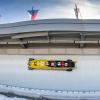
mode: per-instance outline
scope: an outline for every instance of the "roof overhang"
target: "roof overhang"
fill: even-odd
[[[100,44],[100,20],[95,20],[71,19],[43,19],[45,20],[28,21],[14,23],[6,24],[1,24],[0,27],[0,44],[18,44],[22,45],[35,43],[35,44],[39,43],[54,44],[71,44],[80,45],[80,47],[83,47],[85,43],[86,44]]]

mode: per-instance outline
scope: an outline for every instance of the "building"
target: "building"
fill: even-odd
[[[96,20],[70,19],[42,19],[44,20],[28,21],[20,22],[5,24],[1,24],[0,27],[0,46],[1,46],[0,50],[0,54],[100,54],[100,49],[99,51],[100,43],[100,20]]]

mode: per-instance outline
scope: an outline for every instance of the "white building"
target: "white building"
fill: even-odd
[[[6,24],[1,24],[0,27],[0,45],[3,47],[0,49],[0,53],[3,54],[43,54],[99,54],[100,52],[99,48],[100,44],[100,20],[85,20],[77,19],[79,20],[73,19],[45,19],[43,20],[29,21],[21,22]],[[11,52],[11,49],[15,49],[14,51],[12,50]],[[10,52],[9,50],[10,48]]]

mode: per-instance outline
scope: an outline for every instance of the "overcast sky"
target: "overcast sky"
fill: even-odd
[[[37,19],[60,18],[75,18],[74,10],[75,2],[77,2],[78,6],[80,9],[80,18],[91,19],[99,19],[100,17],[100,0],[0,0],[0,23],[5,23],[14,22],[30,20],[30,18],[27,12],[27,10],[31,9],[32,6],[34,6],[36,10],[37,8],[39,11],[39,15],[38,13]]]

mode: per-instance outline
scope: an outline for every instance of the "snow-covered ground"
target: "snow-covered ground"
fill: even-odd
[[[32,88],[38,89],[61,90],[66,90],[83,91],[94,91],[100,90],[100,56],[98,55],[48,55],[50,56],[44,55],[7,55],[0,55],[0,84],[4,84],[21,87]],[[78,62],[76,64],[76,69],[71,72],[62,71],[52,70],[28,70],[27,66],[28,60],[29,58],[42,59],[56,59],[61,60],[72,59]]]
[[[0,100],[26,100],[28,99],[14,97],[9,97],[2,95],[0,95]]]

